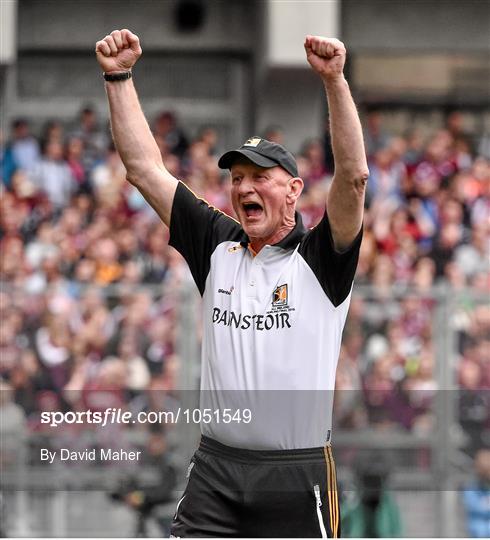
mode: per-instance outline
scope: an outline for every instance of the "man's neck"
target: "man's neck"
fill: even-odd
[[[274,234],[269,237],[265,238],[250,238],[250,246],[255,254],[259,253],[262,248],[267,245],[272,245],[276,244],[285,238],[294,228],[294,224],[292,225],[285,225],[278,229]]]

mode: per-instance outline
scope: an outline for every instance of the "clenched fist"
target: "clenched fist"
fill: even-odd
[[[342,76],[346,57],[346,50],[344,44],[336,38],[327,38],[319,36],[306,36],[304,45],[308,62],[315,71],[323,78],[336,78]]]
[[[129,71],[134,65],[143,52],[138,39],[140,38],[127,29],[113,31],[103,39],[97,42],[95,49],[97,59],[103,71],[107,73],[114,72]]]

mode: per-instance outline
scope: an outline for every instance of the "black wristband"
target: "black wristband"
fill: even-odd
[[[110,82],[122,81],[130,79],[132,76],[132,72],[130,71],[124,71],[126,72],[112,73],[103,73],[103,78],[104,76],[105,81]]]

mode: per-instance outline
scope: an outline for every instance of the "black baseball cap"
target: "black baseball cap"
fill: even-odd
[[[218,166],[223,169],[230,169],[234,162],[241,157],[245,157],[257,165],[263,167],[270,167],[281,166],[294,177],[298,177],[298,171],[296,161],[293,155],[285,148],[281,145],[256,136],[250,138],[238,149],[226,152],[218,161]]]

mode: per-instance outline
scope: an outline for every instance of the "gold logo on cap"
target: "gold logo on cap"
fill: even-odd
[[[245,146],[250,146],[255,147],[260,143],[262,139],[257,137],[253,137],[249,139],[242,145]]]

